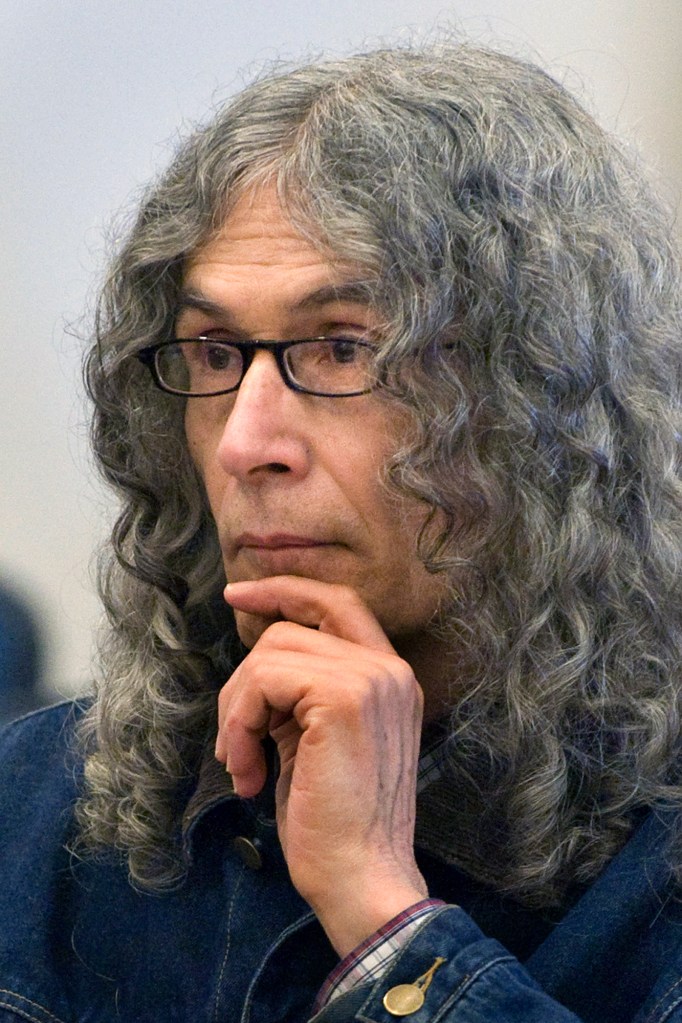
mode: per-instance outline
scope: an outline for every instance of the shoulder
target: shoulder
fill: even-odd
[[[68,850],[75,833],[74,808],[80,793],[82,769],[75,747],[74,727],[82,711],[78,704],[68,703],[37,711],[0,729],[0,876],[3,880],[0,890],[0,965],[14,942],[32,941],[31,934],[43,934],[42,915],[49,919],[62,879],[68,876],[70,857]],[[22,920],[6,934],[7,921],[16,918]]]
[[[88,707],[86,703],[74,701],[65,701],[60,703],[32,712],[0,727],[0,765],[13,757],[22,755],[36,743],[48,743],[50,747],[63,747],[71,742],[76,723]]]
[[[85,704],[69,701],[31,713],[0,728],[0,821],[22,816],[22,807],[29,803],[35,807],[37,800],[66,799],[76,790],[76,779],[80,772],[80,759],[76,751],[75,728],[85,709]]]

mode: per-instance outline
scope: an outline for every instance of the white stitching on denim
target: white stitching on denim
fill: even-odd
[[[251,1016],[251,1011],[254,1000],[253,996],[255,990],[261,982],[264,970],[268,968],[270,960],[273,954],[279,951],[282,946],[289,938],[293,934],[300,930],[305,926],[316,919],[315,914],[311,911],[296,920],[282,931],[275,939],[266,952],[264,957],[259,964],[250,981],[245,1000],[242,1008],[241,1023],[247,1023]]]
[[[660,1018],[659,1023],[664,1023],[665,1020],[670,1018],[670,1014],[682,1003],[682,997],[680,997],[667,1008],[665,1016]]]
[[[6,1009],[12,1012],[13,1015],[22,1017],[27,1020],[31,1021],[31,1023],[42,1023],[36,1017],[32,1016],[20,1009],[15,1005],[14,1005],[0,1001],[0,1009]]]
[[[0,995],[7,995],[19,999],[25,1004],[40,1010],[48,1018],[56,1023],[64,1023],[59,1019],[38,1003],[32,1001],[16,992],[11,991],[7,989],[0,989]],[[0,1001],[0,1007],[7,1009],[35,1023],[44,1023],[44,1019],[40,1020],[19,1007],[8,1002]]]
[[[502,964],[507,964],[516,962],[512,956],[507,955],[500,955],[488,962],[481,965],[475,972],[465,975],[455,989],[443,1003],[438,1011],[433,1017],[433,1023],[437,1023],[451,1008],[456,1001],[460,1000],[479,978],[486,974],[489,970]]]
[[[654,1015],[662,1004],[665,1002],[674,990],[682,985],[682,978],[678,978],[660,998],[647,1017],[644,1023],[656,1023],[657,1017]],[[672,1011],[682,1000],[682,997],[668,1007],[668,1011]]]
[[[219,1015],[218,1017],[220,999],[221,995],[222,983],[231,946],[231,924],[237,895],[246,870],[246,865],[242,863],[239,875],[234,886],[227,919],[227,942],[218,980],[218,985],[215,1000],[213,1018],[215,1023],[219,1023]]]

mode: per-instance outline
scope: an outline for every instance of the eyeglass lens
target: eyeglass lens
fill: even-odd
[[[176,342],[159,348],[156,354],[156,369],[162,384],[182,394],[207,395],[236,389],[239,385],[253,349],[246,345],[235,345],[217,340],[203,339]],[[329,338],[288,343],[282,354],[286,372],[291,382],[306,390],[341,395],[366,390],[371,384],[372,347],[355,339]]]

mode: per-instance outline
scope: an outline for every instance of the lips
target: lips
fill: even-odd
[[[332,540],[323,540],[318,537],[286,533],[271,533],[265,534],[241,533],[232,543],[226,559],[227,575],[232,581],[274,575],[304,575],[313,578],[326,578],[329,572],[337,572],[336,555],[344,545]]]
[[[238,536],[234,542],[235,549],[274,550],[328,546],[331,542],[312,537],[281,533],[262,535],[243,533]]]

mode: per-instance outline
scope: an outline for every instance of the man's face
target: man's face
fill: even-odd
[[[444,583],[426,572],[415,553],[416,535],[426,513],[423,505],[390,497],[380,482],[381,468],[395,451],[408,418],[377,392],[354,397],[328,398],[298,393],[285,386],[272,353],[258,350],[237,393],[188,400],[185,424],[191,454],[205,483],[210,507],[217,525],[227,579],[233,581],[288,574],[350,585],[372,610],[390,638],[420,638],[438,605]],[[205,335],[225,339],[292,339],[339,334],[376,339],[379,325],[375,314],[344,286],[358,279],[349,267],[328,260],[298,233],[283,214],[272,188],[246,193],[232,211],[219,234],[195,254],[185,269],[183,296],[175,330],[178,337]],[[258,637],[258,627],[250,616],[236,614],[241,638],[250,647]]]

